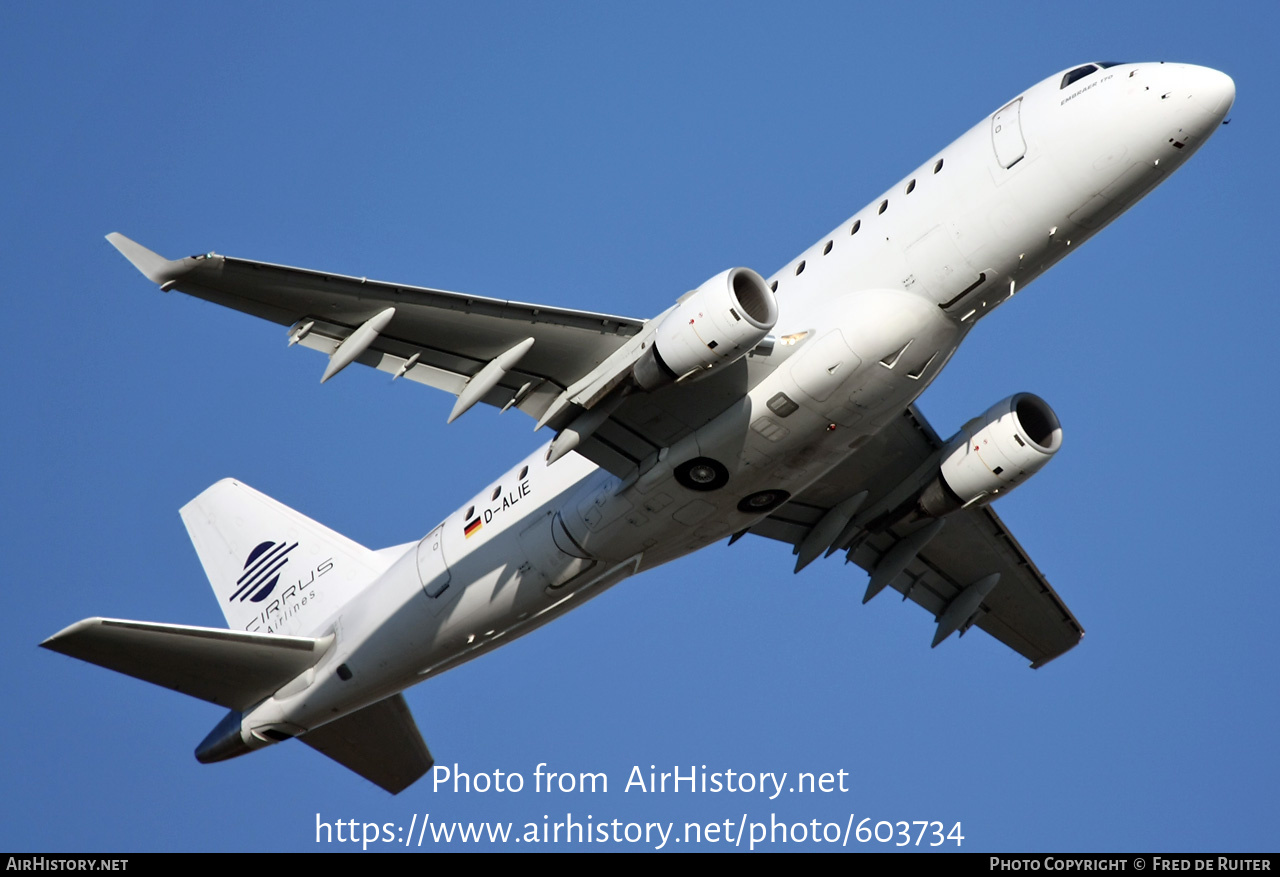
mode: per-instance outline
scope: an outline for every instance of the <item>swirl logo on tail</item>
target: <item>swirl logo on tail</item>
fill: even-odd
[[[253,602],[261,602],[270,595],[279,581],[280,573],[288,561],[288,554],[296,548],[298,543],[289,544],[283,542],[264,541],[257,545],[249,554],[244,565],[244,572],[237,581],[235,592],[228,598],[229,602],[249,600]]]

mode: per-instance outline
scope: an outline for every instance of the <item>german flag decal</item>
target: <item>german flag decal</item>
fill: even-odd
[[[465,525],[464,529],[464,533],[467,538],[469,538],[477,532],[478,532],[482,525],[482,516],[477,516],[473,521]]]

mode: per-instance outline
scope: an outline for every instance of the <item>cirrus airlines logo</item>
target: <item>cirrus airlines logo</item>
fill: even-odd
[[[278,543],[269,540],[260,543],[251,551],[245,561],[243,573],[237,581],[234,593],[228,598],[229,602],[249,600],[256,603],[265,600],[272,592],[278,583],[281,571],[288,562],[288,555],[298,546],[297,542],[290,544],[284,541]]]

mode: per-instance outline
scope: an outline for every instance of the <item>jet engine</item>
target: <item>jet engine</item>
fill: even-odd
[[[996,403],[982,415],[966,423],[950,441],[943,453],[938,475],[922,493],[919,502],[921,510],[932,517],[939,517],[973,504],[984,504],[1008,492],[1042,468],[1061,446],[1062,430],[1057,416],[1045,401],[1030,393],[1019,393]]]
[[[739,267],[722,272],[682,297],[675,306],[663,315],[650,345],[635,364],[632,372],[636,382],[643,390],[650,391],[695,373],[733,362],[762,342],[777,321],[778,311],[775,295],[759,274],[750,269]]]

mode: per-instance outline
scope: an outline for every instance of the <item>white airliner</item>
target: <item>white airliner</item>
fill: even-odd
[[[200,762],[222,761],[294,736],[394,794],[414,782],[433,764],[401,691],[540,626],[625,578],[720,540],[754,533],[793,545],[797,569],[839,551],[871,574],[864,601],[890,586],[936,616],[934,644],[976,625],[1040,666],[1077,645],[1083,629],[987,504],[1036,473],[1060,448],[1062,431],[1052,408],[1029,392],[1010,395],[942,441],[913,405],[978,321],[1115,218],[1182,164],[1219,126],[1234,100],[1233,80],[1218,71],[1191,65],[1090,63],[1056,74],[1020,93],[767,279],[747,268],[731,268],[680,297],[670,309],[648,321],[459,294],[206,254],[170,261],[117,233],[107,239],[153,283],[289,326],[289,341],[328,355],[323,381],[355,362],[456,394],[450,422],[480,402],[524,412],[555,433],[550,443],[486,485],[417,543],[371,551],[232,479],[217,482],[180,511],[230,629],[91,618],[65,628],[43,646],[221,705],[230,710],[195,750]]]

